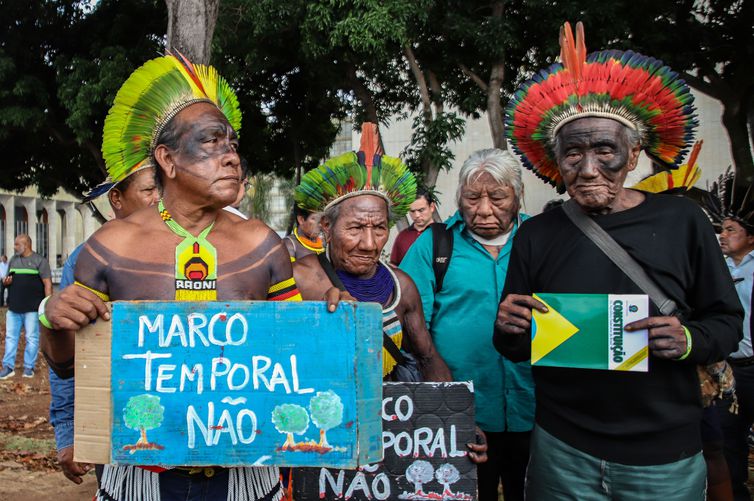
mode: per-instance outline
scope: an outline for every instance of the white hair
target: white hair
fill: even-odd
[[[456,202],[460,208],[463,189],[469,184],[473,183],[482,173],[487,172],[501,185],[508,185],[512,187],[517,200],[521,201],[523,189],[522,176],[520,164],[512,154],[505,150],[495,148],[479,150],[471,154],[464,163],[460,171],[456,197]]]

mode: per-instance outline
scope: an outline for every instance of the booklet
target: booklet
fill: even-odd
[[[531,363],[535,366],[547,366],[643,372],[648,372],[648,330],[625,332],[624,325],[648,317],[649,296],[638,294],[566,294],[534,293],[533,297],[544,303],[550,311],[543,314],[533,309]]]

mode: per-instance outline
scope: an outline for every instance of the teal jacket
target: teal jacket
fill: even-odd
[[[456,381],[472,380],[474,385],[476,405],[476,422],[482,430],[494,432],[509,431],[518,432],[529,431],[533,428],[534,410],[534,386],[529,362],[515,363],[503,358],[492,345],[494,324],[505,280],[513,239],[518,226],[514,227],[513,233],[496,260],[476,241],[465,232],[465,224],[459,212],[445,222],[454,235],[452,258],[440,291],[434,295],[435,279],[432,264],[432,230],[425,231],[410,248],[399,267],[415,281],[421,296],[426,323],[437,349],[448,365]],[[521,220],[529,217],[522,214]]]

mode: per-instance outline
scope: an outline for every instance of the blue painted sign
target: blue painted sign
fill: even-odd
[[[321,302],[114,302],[112,322],[112,394],[113,416],[111,443],[112,463],[168,466],[241,465],[321,466],[352,468],[382,459],[381,425],[382,317],[378,304],[342,303],[335,313],[329,313]]]

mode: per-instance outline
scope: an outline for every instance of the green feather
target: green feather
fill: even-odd
[[[327,205],[351,193],[365,190],[367,174],[366,167],[359,164],[356,153],[350,152],[330,159],[304,175],[294,194],[294,198],[298,206],[310,212],[322,212]],[[371,189],[383,193],[390,201],[394,219],[402,217],[408,212],[409,205],[416,199],[416,179],[400,159],[382,155],[380,166],[375,166],[372,170]]]
[[[197,95],[198,89],[190,80],[187,73],[180,70],[173,56],[165,56],[148,61],[133,72],[119,90],[104,123],[102,151],[109,177],[115,182],[121,181],[149,160],[153,132],[166,116],[187,102],[197,99],[210,99],[224,114],[233,128],[238,132],[241,125],[241,114],[236,96],[227,82],[212,69],[198,65],[193,66],[198,77],[205,89],[216,89],[213,99],[205,95]]]

